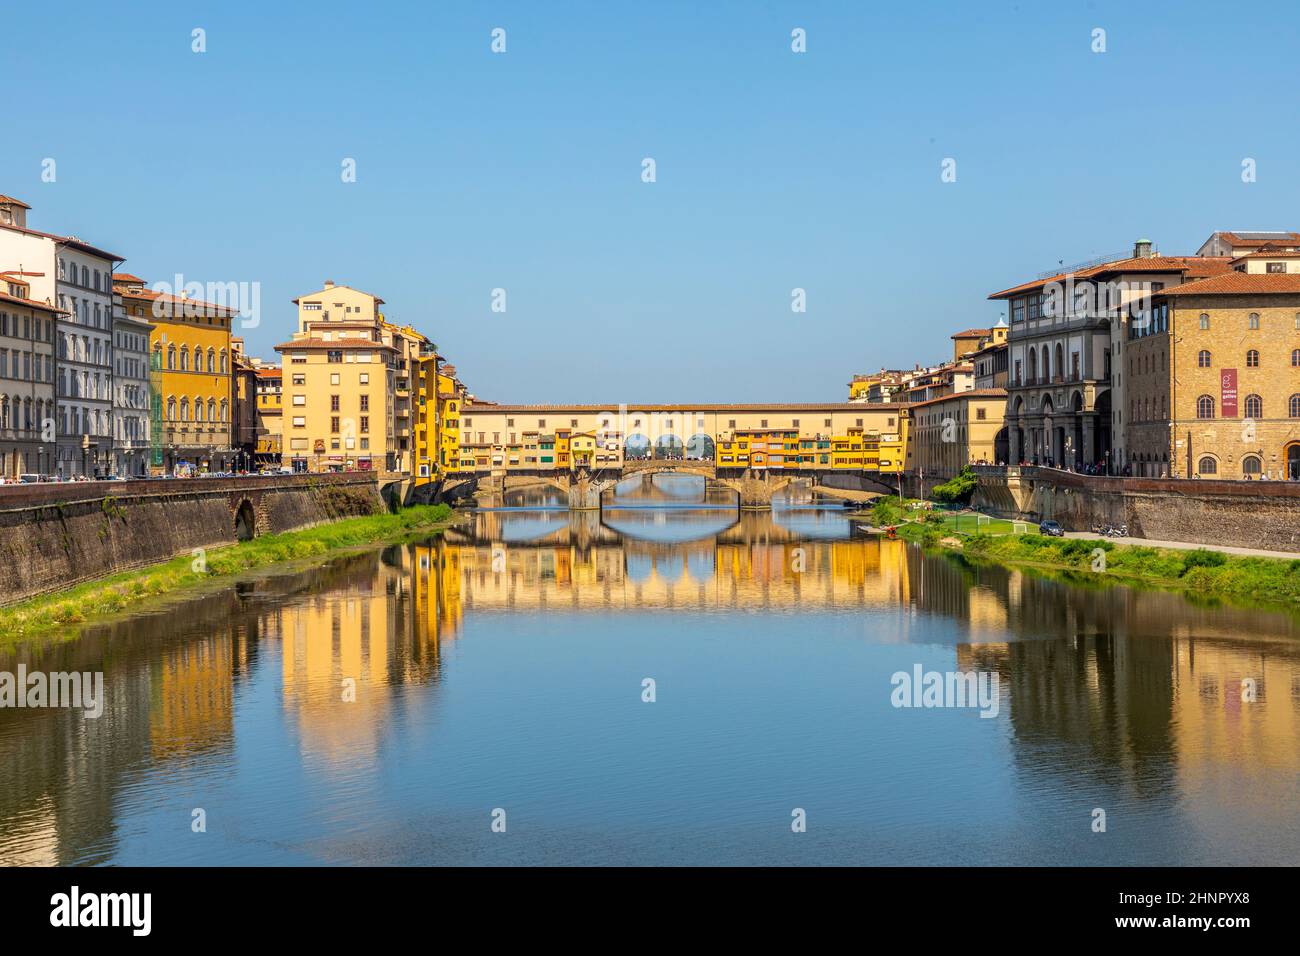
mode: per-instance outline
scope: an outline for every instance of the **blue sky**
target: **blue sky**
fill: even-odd
[[[1212,3],[328,3],[75,3],[8,5],[5,79],[11,106],[0,154],[0,190],[32,204],[31,227],[74,234],[127,256],[126,269],[149,280],[260,281],[262,324],[245,332],[251,352],[270,358],[294,325],[292,299],[330,278],[383,296],[389,317],[427,331],[479,396],[509,402],[812,401],[843,398],[851,373],[944,358],[952,330],[996,322],[1000,309],[986,294],[1056,265],[1124,249],[1145,235],[1168,253],[1190,253],[1215,229],[1299,229],[1300,126],[1288,87],[1298,46],[1293,7],[1257,3],[1246,14]],[[807,54],[791,53],[790,31],[807,30]],[[492,28],[506,29],[507,53],[490,52]],[[207,53],[190,52],[193,28],[206,29]],[[806,289],[807,313],[790,311],[793,288]],[[357,160],[357,182],[340,181],[343,158]],[[492,289],[506,289],[507,312],[491,312]],[[957,182],[940,182],[941,162],[956,159]],[[641,182],[642,158],[655,159],[657,182]],[[57,160],[57,182],[40,181],[45,157]],[[1242,183],[1241,161],[1256,160],[1257,182]],[[1106,30],[1106,53],[1091,52],[1095,27]]]

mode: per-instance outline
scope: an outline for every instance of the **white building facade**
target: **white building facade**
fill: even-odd
[[[149,361],[150,325],[148,321],[128,314],[122,304],[120,295],[113,294],[113,398],[112,419],[113,437],[112,474],[125,478],[149,475],[150,459],[150,370]]]
[[[65,478],[111,474],[113,462],[113,311],[112,273],[122,258],[73,237],[40,232],[27,227],[27,205],[9,197],[0,197],[0,263],[13,263],[9,267],[29,274],[31,298],[52,301],[61,312],[55,330],[57,443],[53,472]]]

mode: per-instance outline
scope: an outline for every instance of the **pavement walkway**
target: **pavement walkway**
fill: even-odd
[[[1300,552],[1276,551],[1219,545],[1210,543],[1202,544],[1131,537],[1125,538],[1105,538],[1118,546],[1133,545],[1181,550],[1189,550],[1204,549],[1222,552],[1226,554],[1283,559],[1300,559]],[[1090,532],[1066,532],[1066,537],[1087,540],[1100,540],[1103,536]]]

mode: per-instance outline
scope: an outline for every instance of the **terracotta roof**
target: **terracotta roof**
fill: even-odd
[[[953,339],[976,337],[981,337],[991,335],[992,330],[987,328],[973,328],[952,334],[949,338]]]
[[[1238,262],[1249,259],[1284,258],[1291,258],[1300,257],[1300,251],[1295,251],[1283,249],[1269,251],[1257,251],[1239,256],[1232,260],[1232,262]]]
[[[1072,277],[1076,280],[1096,278],[1108,274],[1154,272],[1182,272],[1186,277],[1215,275],[1231,270],[1231,257],[1165,256],[1149,256],[1116,260],[1071,273],[1061,273],[1041,279],[1033,280],[989,295],[988,299],[999,299],[1046,286],[1051,283],[1062,282]]]
[[[146,281],[139,277],[129,273],[119,272],[114,272],[112,276],[114,283],[135,283],[143,285]]]
[[[1292,232],[1284,232],[1248,231],[1244,234],[1228,231],[1219,231],[1214,234],[1235,245],[1246,246],[1258,246],[1281,242],[1300,244],[1300,233]],[[1244,238],[1248,234],[1253,238]]]
[[[1187,283],[1159,293],[1160,297],[1191,295],[1268,294],[1300,294],[1300,274],[1250,274],[1242,272],[1232,271],[1223,274]]]
[[[990,399],[997,398],[1007,398],[1007,389],[999,388],[992,389],[981,389],[950,393],[924,401],[913,403],[911,407],[916,408],[947,401],[986,398]]]
[[[36,300],[28,299],[10,295],[8,293],[0,292],[0,301],[3,301],[28,307],[53,314],[71,314],[66,311]]]
[[[11,204],[19,206],[26,209],[32,209],[29,205],[22,201],[10,196],[4,195],[0,195],[0,204]]]
[[[178,297],[168,293],[162,293],[146,288],[133,288],[115,284],[113,289],[125,300],[141,300],[153,303],[160,301],[166,305],[198,310],[202,315],[226,316],[233,317],[239,313],[238,309],[207,302],[203,300]]]
[[[259,366],[255,368],[259,377],[272,378],[282,377],[282,369],[278,367],[273,367]]]
[[[378,350],[397,351],[395,347],[385,343],[366,340],[327,340],[315,338],[308,338],[288,341],[274,346],[276,351],[290,351],[302,349],[323,348],[334,350],[374,351]]]

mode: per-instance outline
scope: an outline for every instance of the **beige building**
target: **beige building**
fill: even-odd
[[[912,405],[910,411],[912,420],[909,471],[942,480],[953,477],[967,465],[981,463],[997,464],[1006,462],[1008,453],[1004,419],[1007,393],[1005,389],[997,388],[955,393]]]
[[[282,356],[283,409],[281,419],[283,465],[298,471],[378,470],[403,472],[411,467],[413,440],[413,384],[419,373],[418,359],[433,349],[423,334],[388,322],[380,311],[382,298],[327,280],[321,290],[294,300],[298,308],[297,330],[291,340],[275,346]]]
[[[1300,274],[1233,271],[1164,291],[1153,298],[1152,320],[1146,329],[1131,325],[1124,366],[1129,382],[1126,412],[1131,472],[1138,475],[1232,479],[1300,479]]]

